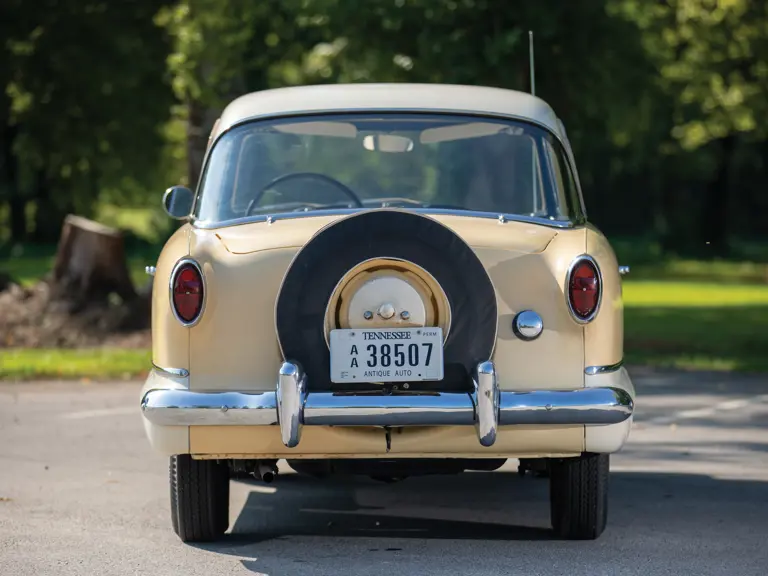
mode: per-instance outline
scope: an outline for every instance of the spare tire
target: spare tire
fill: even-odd
[[[494,349],[497,330],[497,307],[494,287],[484,267],[472,249],[452,230],[430,217],[401,210],[384,209],[364,212],[338,220],[317,232],[297,254],[286,272],[277,298],[275,316],[276,330],[283,357],[301,364],[307,376],[308,390],[365,390],[365,383],[337,384],[330,381],[330,356],[324,333],[324,319],[327,305],[338,282],[351,269],[360,263],[373,258],[392,258],[410,261],[430,273],[443,289],[451,307],[451,326],[444,348],[444,379],[436,382],[416,382],[408,386],[410,390],[472,391],[472,371],[478,363],[490,359]],[[378,389],[380,385],[370,384],[367,389]]]

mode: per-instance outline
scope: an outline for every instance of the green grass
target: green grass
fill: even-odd
[[[629,363],[688,369],[726,370],[768,372],[768,286],[680,282],[624,282],[625,318],[625,359]]]
[[[634,308],[641,307],[676,307],[719,308],[731,306],[768,306],[768,285],[736,285],[709,283],[650,281],[633,281],[625,280],[623,286],[623,293],[625,306]]]
[[[146,374],[151,366],[151,351],[140,349],[103,349],[0,349],[0,380],[53,379],[129,379]]]

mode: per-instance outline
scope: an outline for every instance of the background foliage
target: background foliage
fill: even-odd
[[[70,211],[120,221],[112,206],[156,209],[158,193],[171,183],[196,182],[207,135],[215,118],[229,99],[246,91],[303,83],[393,81],[485,84],[529,91],[527,30],[535,30],[537,91],[563,118],[576,151],[591,219],[610,236],[641,236],[667,252],[701,256],[739,254],[742,243],[764,233],[768,202],[764,190],[768,137],[764,119],[768,110],[768,3],[745,0],[581,0],[577,2],[487,0],[263,0],[254,3],[237,0],[6,0],[0,7],[0,169],[0,242],[55,241],[62,216]],[[138,232],[154,242],[162,238],[169,223],[157,218]]]

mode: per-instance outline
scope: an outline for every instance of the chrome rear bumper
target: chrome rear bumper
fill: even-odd
[[[150,389],[144,395],[141,402],[143,416],[156,425],[210,426],[233,425],[261,426],[280,425],[283,443],[288,447],[294,447],[299,443],[302,425],[333,426],[475,426],[480,444],[489,447],[495,442],[498,425],[605,425],[623,422],[632,415],[634,406],[632,398],[624,389],[610,387],[524,392],[499,391],[493,362],[481,362],[474,373],[474,393],[427,393],[361,394],[318,392],[306,392],[306,378],[298,364],[285,362],[281,367],[275,392],[205,392],[182,389]]]

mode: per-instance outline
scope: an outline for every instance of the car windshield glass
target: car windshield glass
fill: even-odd
[[[517,215],[561,221],[575,221],[580,215],[575,181],[561,144],[546,130],[526,122],[451,115],[400,113],[367,114],[295,117],[290,119],[252,121],[229,130],[215,142],[208,158],[195,207],[195,218],[203,222],[220,223],[248,216],[327,210],[375,208],[390,206],[425,210],[447,209]]]

